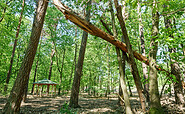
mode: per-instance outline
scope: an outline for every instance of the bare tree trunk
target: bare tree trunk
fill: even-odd
[[[141,44],[141,54],[144,56],[146,56],[145,49],[145,44],[143,31],[143,27],[141,14],[141,10],[140,1],[138,1],[138,9],[139,23],[139,33]],[[149,101],[149,89],[148,76],[148,72],[147,65],[144,63],[142,63],[143,74],[144,82],[145,80],[144,84],[145,82],[144,88],[145,93],[146,91],[146,99],[148,103]]]
[[[129,38],[128,37],[127,31],[126,29],[124,20],[122,14],[121,10],[121,6],[119,4],[118,6],[118,1],[116,0],[114,0],[115,6],[118,14],[117,15],[119,22],[121,27],[122,33],[124,37],[125,42],[127,46],[128,54],[130,56],[128,56],[130,63],[131,67],[131,71],[133,75],[136,86],[140,100],[143,112],[144,110],[145,112],[145,98],[143,93],[143,89],[139,74],[136,63],[134,59],[134,57],[132,49]]]
[[[127,80],[128,85],[130,94],[131,97],[132,95],[131,86],[129,82],[128,77],[125,73],[125,69],[126,61],[125,63],[126,59],[127,58],[128,58],[126,54],[127,53],[122,50],[122,55],[123,69],[124,73]],[[127,17],[126,16],[126,4],[124,0],[122,3],[123,6],[122,11],[123,18],[124,20],[125,21]],[[122,36],[121,41],[124,42],[124,36]],[[129,63],[127,60],[128,64],[129,64]],[[127,14],[127,16],[128,16],[128,15]]]
[[[21,24],[21,22],[24,10],[25,2],[25,0],[23,0],[22,6],[22,10],[20,15],[18,27],[17,28],[16,37],[14,41],[13,49],[11,58],[10,63],[9,69],[7,74],[6,83],[4,89],[5,93],[7,90],[8,86],[11,74],[13,63],[15,52],[17,44],[19,33],[20,28]],[[6,5],[5,7],[5,12],[6,10]]]
[[[110,49],[109,48],[109,44],[107,44],[107,61],[106,59],[107,65],[107,78],[106,82],[107,80],[106,87],[106,91],[105,96],[106,98],[108,94],[109,96],[110,92],[110,84],[109,86],[110,82],[110,67],[109,63],[110,59],[109,54]]]
[[[157,70],[155,66],[156,64],[156,58],[158,47],[158,42],[155,41],[159,32],[159,15],[157,11],[155,10],[156,8],[156,4],[154,1],[152,12],[152,36],[150,44],[149,59],[149,84],[150,92],[149,90],[150,98],[150,113],[155,114],[159,113],[163,113],[160,102],[160,100],[158,88],[157,74]]]
[[[70,78],[69,79],[69,88],[71,88],[71,84],[73,72],[73,68],[74,68],[73,66],[75,66],[75,68],[76,70],[76,60],[77,48],[77,44],[75,42],[75,54],[72,66]]]
[[[55,52],[55,51],[56,50],[52,49],[51,58],[49,70],[49,74],[48,79],[50,80],[51,79],[52,67],[53,63],[53,59]]]
[[[62,66],[60,70],[59,69],[60,75],[59,88],[58,95],[60,95],[61,88],[62,82],[62,76],[64,63],[65,55],[65,49],[64,49],[62,61]]]
[[[39,60],[40,54],[40,50],[42,42],[42,32],[41,34],[41,38],[39,46],[37,58],[35,70],[34,75],[33,84],[35,82],[37,73]],[[33,94],[34,88],[34,84],[32,85],[32,89],[31,93]]]
[[[11,92],[6,104],[5,105],[4,110],[3,108],[3,113],[8,114],[12,114],[12,113],[16,114],[20,112],[20,107],[21,103],[25,90],[26,85],[27,85],[29,80],[29,76],[32,66],[33,62],[36,52],[39,41],[40,36],[44,21],[44,19],[46,11],[48,4],[48,2],[43,0],[39,0],[38,3],[37,9],[32,28],[32,32],[31,34],[29,43],[21,66],[17,77],[15,81],[14,85]]]
[[[77,46],[78,46],[76,42],[75,43],[75,49],[74,60],[73,61],[71,73],[69,80],[69,88],[71,88],[71,82],[73,73],[73,69],[74,67],[73,66],[75,66],[75,70],[76,68],[76,62],[77,50]],[[75,37],[77,37],[77,29],[76,27],[75,33]]]
[[[79,92],[80,82],[82,74],[82,71],[84,58],[86,46],[87,41],[88,33],[84,31],[83,33],[81,45],[79,53],[78,61],[75,71],[75,73],[72,87],[70,99],[70,103],[69,106],[72,107],[79,107],[78,102]],[[86,15],[86,19],[89,23],[90,19],[90,12],[91,0],[89,0],[87,4]]]
[[[131,105],[130,106],[129,96],[127,90],[125,79],[125,72],[123,68],[122,58],[121,57],[120,50],[117,46],[116,49],[116,50],[119,67],[120,79],[120,85],[123,93],[123,97],[125,102],[126,113],[128,114],[132,114]],[[111,16],[112,23],[113,33],[114,38],[117,39],[117,33],[115,23],[115,18],[112,3],[113,5],[112,0],[109,0]]]

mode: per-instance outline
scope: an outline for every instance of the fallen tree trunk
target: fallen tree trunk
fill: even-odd
[[[127,53],[128,53],[128,51],[125,43],[122,42],[116,39],[111,35],[103,31],[94,25],[89,22],[86,21],[86,20],[79,16],[81,14],[78,14],[70,9],[70,8],[65,5],[58,0],[53,0],[54,5],[56,6],[58,10],[59,10],[65,15],[66,19],[70,20],[72,22],[83,30],[91,34],[92,35],[99,37],[105,40],[119,48],[123,51]],[[146,57],[142,55],[135,51],[133,51],[134,57],[140,61],[145,63],[145,64],[149,65],[149,59]],[[169,72],[164,69],[160,68],[157,64],[156,66],[157,70],[161,71],[165,71],[167,74],[171,74]]]

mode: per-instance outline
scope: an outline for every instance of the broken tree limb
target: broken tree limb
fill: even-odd
[[[62,3],[58,0],[53,0],[53,2],[57,9],[59,10],[65,15],[66,19],[70,20],[72,22],[83,30],[91,34],[92,35],[99,37],[105,40],[119,48],[123,51],[127,53],[128,53],[128,51],[125,43],[122,42],[116,39],[111,35],[103,31],[91,23],[86,21],[86,20],[79,16],[81,14],[78,14],[72,10],[67,6]],[[145,63],[145,64],[149,65],[149,61],[148,58],[142,55],[135,51],[133,51],[134,57],[140,61]],[[162,71],[164,71],[168,73],[169,75],[169,72],[164,69],[160,68],[157,64],[156,66],[157,70]]]

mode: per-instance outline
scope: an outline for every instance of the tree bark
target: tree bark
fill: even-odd
[[[62,77],[64,63],[65,55],[65,49],[64,49],[62,61],[62,66],[60,70],[59,69],[60,75],[59,88],[58,95],[60,95],[61,87],[62,83],[62,79],[63,75]]]
[[[4,89],[5,93],[7,90],[8,86],[11,74],[13,63],[15,52],[17,44],[19,33],[20,28],[21,24],[21,22],[24,10],[25,2],[25,0],[23,0],[22,6],[22,10],[20,15],[19,22],[17,29],[16,36],[14,42],[12,54],[10,61],[10,64],[9,69],[7,74],[6,83]],[[6,5],[5,7],[5,12],[6,10]],[[2,18],[3,20],[3,17]]]
[[[75,42],[75,53],[73,62],[72,66],[71,73],[69,80],[69,88],[71,88],[71,84],[73,73],[73,71],[74,65],[76,70],[76,61],[77,49],[77,44]]]
[[[86,45],[87,41],[88,33],[84,31],[83,34],[82,38],[81,45],[79,53],[78,62],[76,67],[75,72],[73,83],[71,91],[70,102],[69,106],[72,107],[77,108],[75,107],[79,107],[78,102],[79,93],[80,83],[82,72],[83,64],[85,53]],[[91,0],[87,3],[86,14],[86,21],[89,22],[90,20],[90,12]]]
[[[127,46],[128,54],[129,56],[128,57],[130,62],[132,75],[133,75],[136,86],[140,100],[141,104],[142,110],[145,111],[145,98],[143,93],[143,89],[139,74],[136,63],[134,59],[134,55],[132,49],[129,38],[128,37],[127,31],[125,25],[125,24],[121,11],[121,7],[122,6],[118,5],[118,1],[116,0],[114,0],[115,6],[118,14],[117,15],[121,28],[124,39]]]
[[[51,77],[52,69],[53,62],[53,58],[55,53],[54,49],[52,49],[51,58],[49,70],[49,74],[48,78],[50,81]]]
[[[74,65],[76,70],[76,63],[77,49],[78,46],[75,40],[75,49],[74,60],[73,61],[71,73],[69,81],[69,88],[71,88],[71,83],[73,74],[73,70],[74,66],[73,68]],[[77,37],[77,29],[76,27],[75,33],[75,37]]]
[[[3,110],[3,113],[8,114],[12,114],[12,113],[16,114],[20,112],[20,107],[21,103],[25,90],[26,85],[27,85],[29,80],[29,76],[33,62],[36,52],[39,41],[40,36],[44,21],[44,19],[46,11],[48,4],[48,2],[43,0],[39,0],[36,12],[36,16],[35,16],[32,28],[32,32],[31,34],[29,43],[27,48],[26,53],[22,62],[18,75],[16,79],[13,87],[12,90]]]
[[[33,84],[35,82],[37,74],[38,66],[39,64],[37,63],[39,63],[40,51],[41,46],[42,42],[42,32],[41,34],[41,38],[38,51],[37,59],[35,68],[34,75]],[[32,85],[32,89],[31,93],[33,94],[34,88],[34,84]]]
[[[177,104],[184,104],[184,100],[183,91],[181,80],[181,69],[178,63],[177,61],[176,63],[175,59],[174,61],[172,57],[170,57],[171,75],[172,73],[176,78],[176,82],[174,82],[175,99],[175,100]],[[166,29],[168,30],[169,37],[174,38],[172,30],[173,29],[172,27],[172,23],[168,16],[166,16],[165,18],[164,16],[164,21]],[[176,53],[176,49],[174,48],[170,48],[169,51],[171,53]],[[164,7],[166,7],[165,4]]]
[[[156,62],[156,58],[158,47],[158,42],[155,41],[159,32],[159,15],[156,9],[156,4],[154,1],[152,12],[152,36],[150,44],[149,59],[149,85],[150,91],[149,89],[150,99],[150,113],[154,114],[159,113],[163,113],[160,102],[160,100],[158,88],[157,74],[157,70],[155,66]]]
[[[117,46],[116,49],[116,50],[119,67],[120,79],[120,84],[123,94],[124,101],[126,110],[126,114],[131,114],[133,113],[131,109],[130,101],[129,100],[129,96],[127,90],[125,79],[125,75],[123,67],[122,59],[121,57],[120,50]],[[117,39],[117,33],[115,23],[115,18],[112,3],[113,5],[112,0],[109,0],[110,6],[111,18],[112,22],[113,34],[114,38]]]
[[[138,1],[138,10],[139,24],[139,35],[141,43],[141,54],[144,56],[146,56],[145,49],[145,44],[143,31],[143,27],[141,14],[141,10],[140,1]],[[148,103],[149,101],[149,89],[148,76],[148,72],[147,65],[144,63],[142,63],[143,74],[144,82],[145,83],[144,86],[144,90],[146,94],[146,99]]]
[[[110,49],[109,48],[109,44],[107,44],[107,61],[106,59],[107,65],[107,78],[106,83],[107,81],[106,86],[106,90],[105,97],[108,97],[106,96],[110,94],[110,66],[109,63],[110,59],[109,55],[110,57],[109,53]]]

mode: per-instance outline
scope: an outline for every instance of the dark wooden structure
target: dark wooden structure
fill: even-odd
[[[52,80],[45,79],[43,80],[39,80],[41,81],[35,82],[33,84],[33,96],[34,94],[34,88],[36,84],[37,86],[37,92],[36,90],[37,97],[40,89],[40,94],[39,94],[41,98],[42,94],[42,88],[45,84],[47,87],[47,92],[46,92],[48,97],[49,93],[50,84],[52,87],[52,94],[50,95],[53,95],[53,91],[54,87],[52,86],[55,86],[55,91],[54,89],[55,93],[56,96],[56,85],[59,85],[57,83],[50,81]]]

